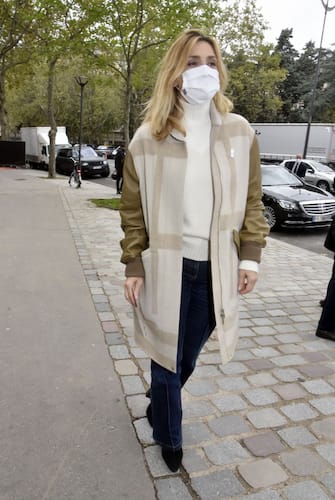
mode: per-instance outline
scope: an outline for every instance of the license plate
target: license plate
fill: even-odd
[[[93,169],[101,169],[101,166],[93,166]]]
[[[324,221],[329,220],[329,215],[315,215],[312,217],[312,221],[315,222],[320,222]]]

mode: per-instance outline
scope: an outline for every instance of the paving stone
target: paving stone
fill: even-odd
[[[183,438],[185,445],[193,445],[195,444],[200,445],[201,442],[209,441],[213,437],[208,428],[206,424],[200,422],[198,423],[184,423],[183,428]]]
[[[107,333],[120,333],[120,329],[116,321],[102,321],[102,323],[101,323],[103,331]]]
[[[298,427],[293,427],[280,430],[277,431],[279,435],[287,444],[293,448],[297,446],[305,446],[317,443],[318,441],[312,433],[306,428],[301,426],[296,426]]]
[[[302,476],[306,476],[315,475],[317,476],[323,472],[328,468],[328,464],[315,452],[308,449],[303,448],[295,450],[281,453],[280,458],[282,462],[285,466],[293,475]]]
[[[316,435],[317,436],[321,438],[324,438],[331,441],[335,441],[335,417],[329,417],[312,423],[311,428],[311,429]]]
[[[109,351],[111,356],[114,360],[119,359],[128,359],[130,356],[128,349],[126,345],[111,345],[113,346],[109,346]]]
[[[149,399],[145,398],[144,394],[140,394],[138,395],[133,395],[127,396],[126,401],[132,417],[136,419],[140,418],[144,416],[145,416],[145,410],[148,404],[148,400]]]
[[[221,367],[222,372],[226,374],[227,375],[234,375],[247,372],[248,370],[244,363],[231,361],[233,362],[231,362]]]
[[[189,449],[184,447],[183,466],[189,475],[193,473],[197,473],[199,472],[203,473],[207,472],[210,466],[211,466],[204,456],[203,450],[193,448]]]
[[[116,360],[114,363],[115,368],[116,372],[120,375],[135,375],[138,373],[138,369],[136,364],[131,360],[126,359],[128,360]]]
[[[273,389],[275,391],[279,394],[282,399],[287,400],[293,400],[303,398],[307,395],[307,393],[299,384],[295,383],[289,383],[291,384],[286,384],[274,386]]]
[[[271,360],[275,365],[283,367],[288,366],[292,366],[301,365],[306,363],[305,359],[300,355],[296,354],[291,354],[293,355],[286,355],[280,356],[273,358],[271,358]]]
[[[213,405],[204,401],[194,400],[196,401],[185,401],[183,404],[183,418],[186,419],[198,417],[207,417],[215,414],[215,409]]]
[[[202,499],[211,500],[215,500],[237,496],[238,496],[246,492],[245,489],[232,471],[225,469],[198,477],[191,478],[191,486],[199,496]]]
[[[253,455],[259,457],[265,457],[272,454],[281,452],[285,450],[285,446],[281,442],[275,433],[271,431],[244,438],[243,441],[244,444]]]
[[[209,394],[214,394],[218,392],[218,386],[213,382],[207,379],[201,380],[199,379],[195,381],[192,380],[188,381],[186,385],[185,386],[185,390],[194,396],[203,396]]]
[[[273,337],[275,336],[259,336],[261,337],[256,337],[255,340],[256,343],[262,346],[266,346],[277,345],[278,343],[278,341]]]
[[[330,374],[335,373],[333,369],[325,365],[319,364],[305,364],[307,365],[299,366],[299,371],[303,373],[305,375],[312,378],[323,377]]]
[[[315,481],[304,481],[284,488],[283,491],[287,500],[330,500],[330,498]]]
[[[326,473],[321,479],[322,484],[324,484],[333,495],[334,499],[335,497],[335,476],[334,472],[329,472],[331,473]]]
[[[172,474],[165,463],[161,456],[161,447],[156,445],[152,446],[149,446],[144,449],[144,452],[148,467],[153,477],[158,477],[170,475]]]
[[[248,420],[258,429],[265,428],[278,427],[286,424],[287,422],[286,418],[283,416],[276,410],[272,408],[267,408],[263,409],[249,412],[247,415]]]
[[[327,356],[324,354],[320,352],[306,352],[302,353],[303,358],[310,363],[320,362],[325,361],[327,360]]]
[[[226,436],[246,433],[250,431],[250,427],[246,421],[242,416],[238,415],[229,415],[211,420],[208,421],[208,425],[211,430],[218,436],[222,437]]]
[[[157,496],[158,500],[185,500],[192,499],[192,496],[191,496],[182,480],[178,477],[169,477],[171,478],[158,479],[156,482]]]
[[[280,500],[282,497],[274,490],[268,489],[266,489],[262,491],[261,492],[244,496],[243,496],[239,498],[246,498],[246,500]]]
[[[240,396],[232,394],[224,395],[215,397],[211,397],[211,400],[216,407],[222,412],[228,412],[242,410],[247,408],[247,404]]]
[[[121,379],[123,389],[126,395],[138,394],[139,393],[144,393],[145,391],[142,380],[139,376],[135,376],[132,375],[128,376],[122,376]]]
[[[255,359],[255,356],[248,350],[236,350],[234,356],[234,360],[237,361],[243,361],[253,359]]]
[[[299,380],[304,380],[302,377],[300,372],[293,368],[287,368],[285,369],[277,369],[273,370],[273,375],[275,376],[280,380],[284,382],[291,382]]]
[[[140,442],[145,445],[151,444],[155,444],[152,433],[152,429],[148,422],[146,418],[142,418],[135,421],[134,420],[134,425],[136,432],[137,435]]]
[[[303,345],[298,344],[282,344],[284,345],[279,345],[278,348],[283,354],[303,354],[304,350],[304,349]],[[303,355],[304,359],[306,358]]]
[[[335,397],[327,397],[329,398],[324,398],[314,399],[310,400],[310,404],[313,406],[324,415],[328,415],[334,413],[335,413]]]
[[[268,360],[262,359],[257,359],[253,360],[245,361],[245,365],[250,369],[254,371],[259,371],[263,370],[272,369],[274,366],[272,362]]]
[[[256,356],[260,358],[268,358],[280,355],[280,352],[272,347],[258,347],[250,350]]]
[[[247,338],[239,338],[237,345],[237,349],[246,349],[255,348],[256,346],[256,345],[253,339]]]
[[[304,382],[302,384],[306,389],[306,390],[312,394],[318,395],[331,393],[335,391],[335,389],[325,381],[321,379],[316,379],[318,380],[312,380]]]
[[[277,379],[274,378],[270,373],[266,372],[262,373],[260,373],[248,376],[246,376],[247,380],[253,385],[256,386],[260,386],[265,387],[263,386],[273,385],[277,383]]]
[[[221,356],[219,352],[216,353],[202,354],[201,354],[199,358],[200,359],[202,363],[211,365],[216,364],[220,364],[221,362]]]
[[[192,375],[192,378],[211,378],[219,376],[222,374],[218,366],[208,365],[200,365],[198,366],[197,366]]]
[[[242,377],[224,377],[216,381],[219,387],[225,391],[229,392],[240,391],[242,390],[250,387],[247,381]]]
[[[121,333],[108,333],[106,334],[105,335],[105,340],[107,345],[121,345],[125,343],[125,340]]]
[[[246,482],[253,488],[263,488],[272,486],[280,483],[287,480],[288,477],[284,470],[276,463],[269,459],[264,459],[258,461],[242,464],[237,467],[238,471]]]
[[[235,463],[250,457],[249,453],[236,441],[232,440],[226,440],[226,441],[213,444],[204,447],[204,450],[208,459],[212,464],[217,465],[225,465]]]
[[[269,405],[278,401],[279,399],[277,395],[270,389],[264,388],[259,388],[257,389],[251,389],[243,392],[243,394],[253,405],[258,406],[262,406]]]
[[[289,405],[283,406],[279,409],[289,418],[294,421],[300,421],[314,418],[318,416],[317,412],[316,412],[306,403],[294,403]]]
[[[316,447],[317,450],[320,455],[332,465],[335,466],[335,444],[324,444]]]
[[[301,342],[301,337],[297,334],[293,333],[290,333],[286,334],[277,334],[276,337],[277,340],[282,343],[292,344]]]

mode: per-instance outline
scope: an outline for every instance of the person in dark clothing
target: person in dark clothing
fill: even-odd
[[[316,332],[316,336],[327,339],[331,340],[335,340],[335,255],[334,260],[331,276],[327,288],[326,296],[323,302],[322,307],[323,307],[321,315]],[[335,252],[335,217],[329,229],[325,240],[324,245],[328,250]]]
[[[116,184],[117,194],[121,194],[122,190],[123,178],[123,168],[125,156],[125,149],[123,145],[120,145],[120,147],[116,155],[115,160],[115,167],[117,176],[116,177]]]

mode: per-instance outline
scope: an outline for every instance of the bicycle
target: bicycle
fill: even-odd
[[[69,179],[69,183],[70,187],[79,188],[81,187],[82,180],[81,176],[81,172],[80,165],[78,164],[74,164],[74,167],[72,172],[70,175]]]

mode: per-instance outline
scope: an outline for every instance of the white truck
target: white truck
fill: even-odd
[[[21,127],[20,131],[21,135],[21,140],[25,142],[25,148],[26,162],[32,167],[45,169],[48,170],[49,160],[49,145],[50,147],[49,133],[50,127],[46,127]],[[66,128],[62,126],[57,127],[57,132],[55,141],[56,153],[58,149],[71,146],[66,133]]]
[[[252,123],[251,125],[255,130],[258,140],[260,146],[261,160],[269,162],[279,162],[293,158],[302,157],[304,148],[307,129],[307,123]],[[308,159],[330,164],[335,165],[335,123],[312,123],[310,127],[310,132],[306,157]]]

